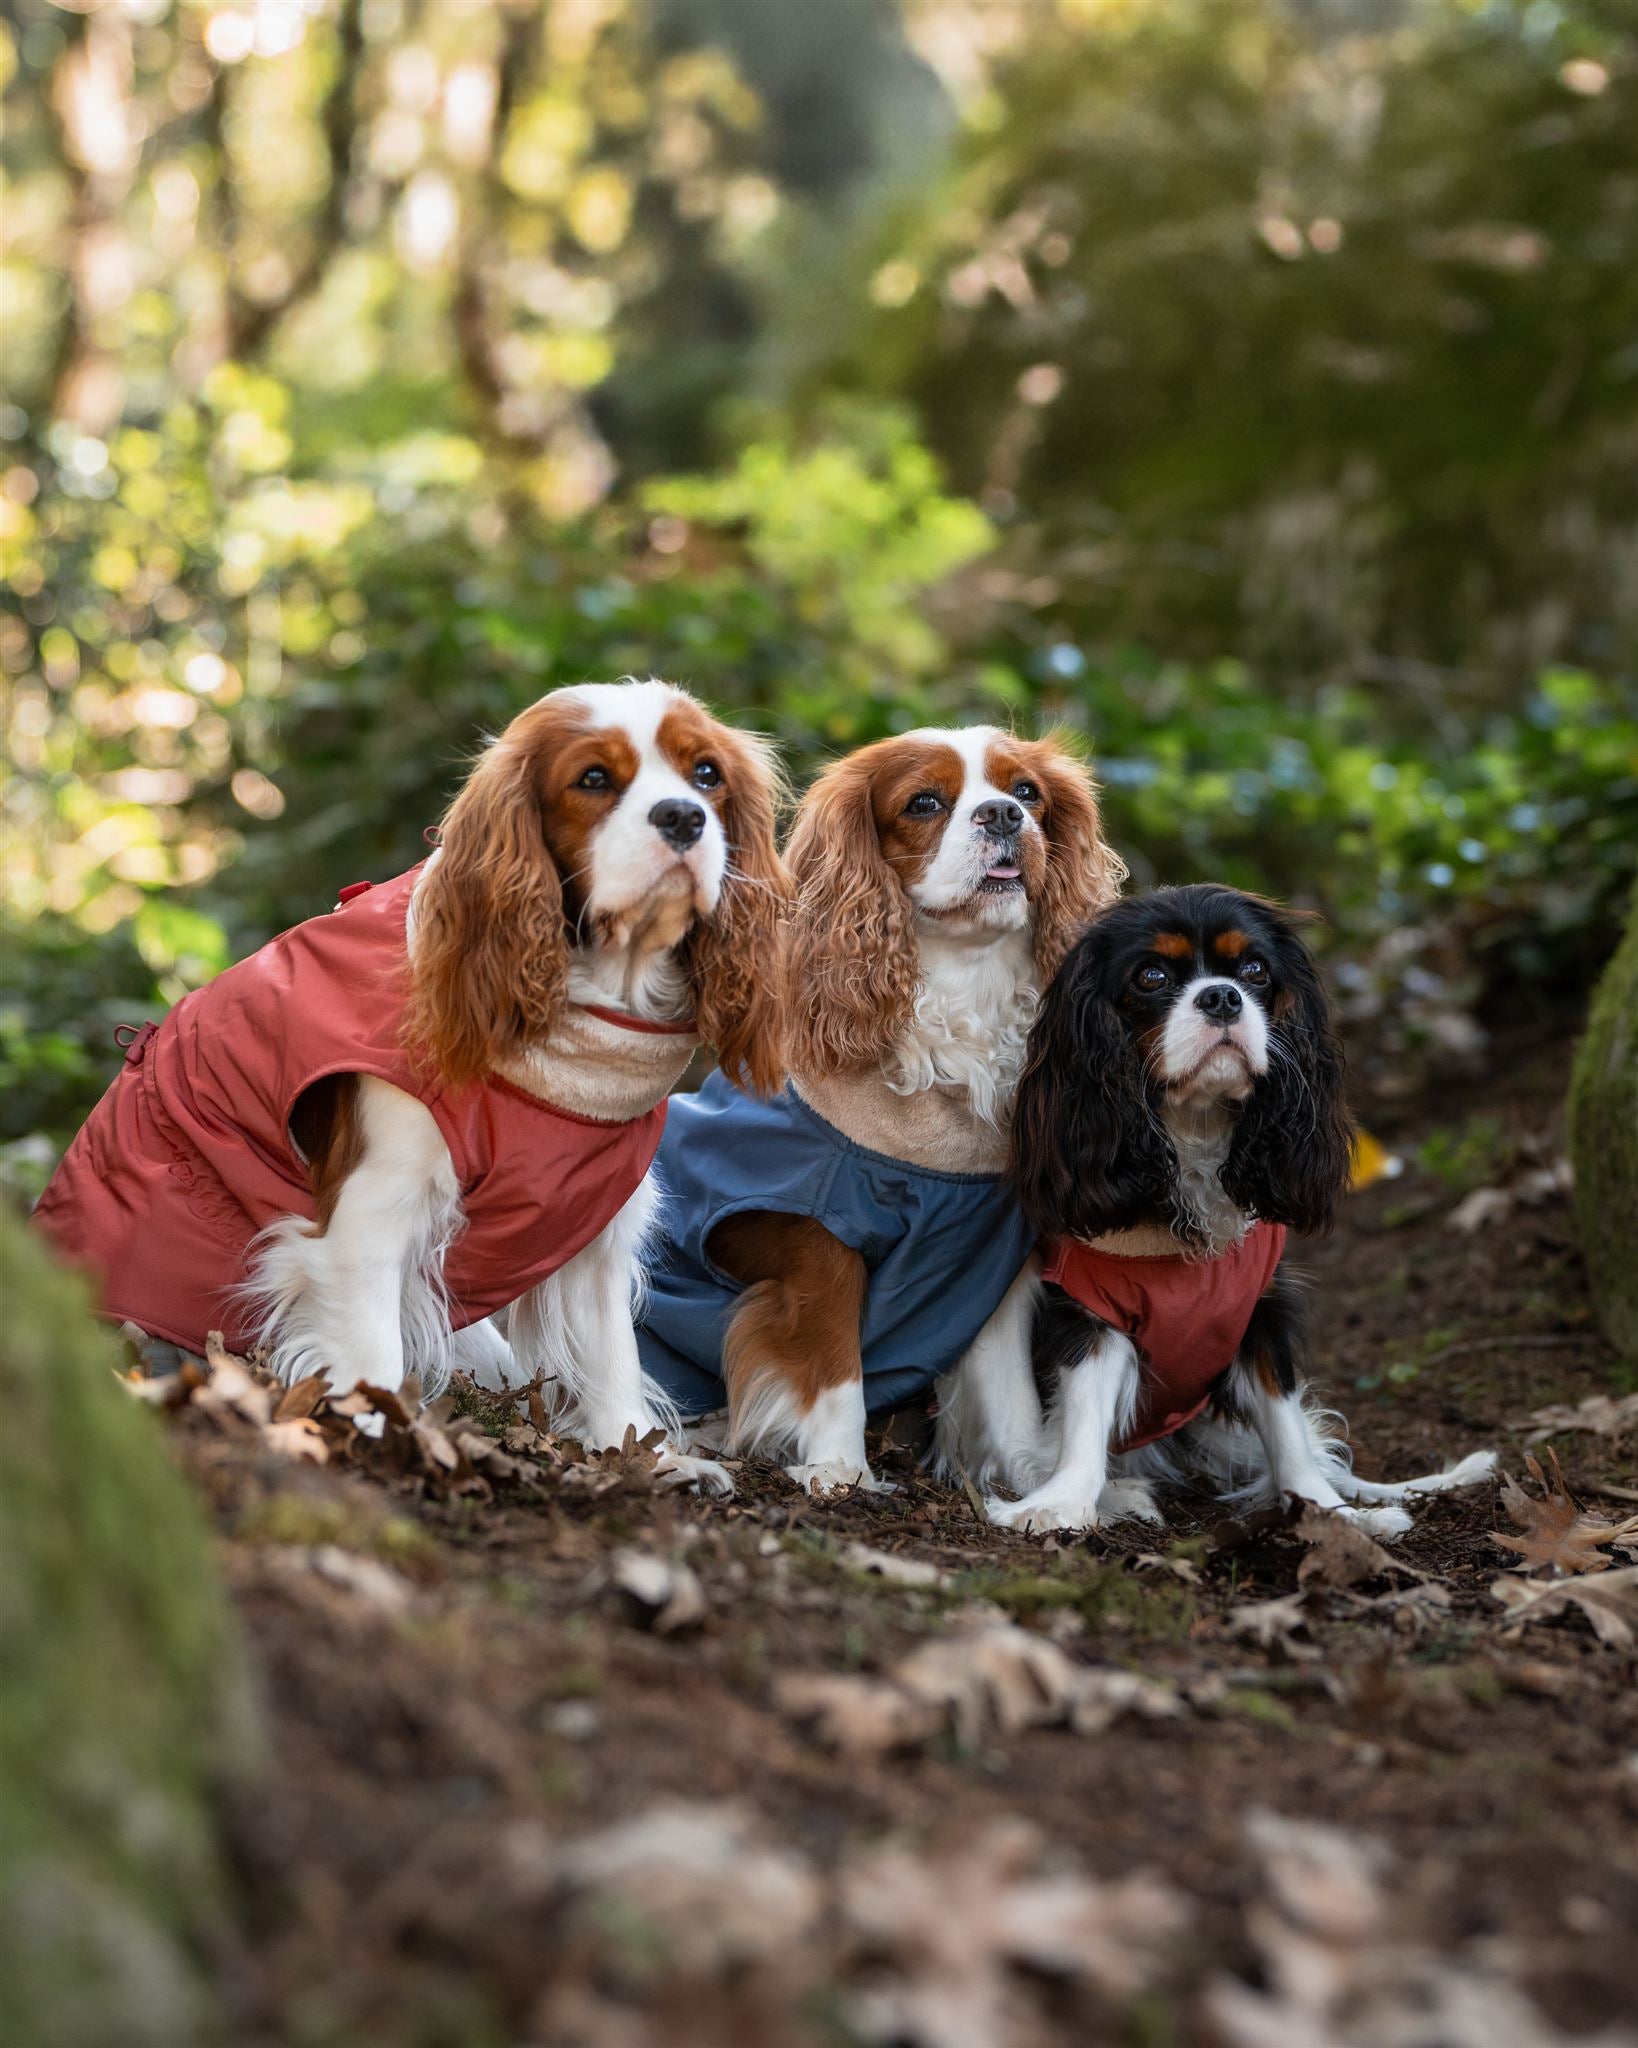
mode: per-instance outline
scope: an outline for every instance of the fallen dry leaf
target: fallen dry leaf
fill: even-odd
[[[269,1553],[270,1558],[299,1571],[307,1571],[391,1618],[409,1611],[415,1600],[414,1590],[401,1574],[384,1564],[333,1543],[313,1546],[289,1546]]]
[[[1244,1828],[1248,1844],[1275,1901],[1292,1923],[1331,1939],[1358,1941],[1376,1932],[1384,1921],[1388,1904],[1381,1882],[1392,1864],[1387,1851],[1373,1839],[1328,1826],[1294,1820],[1263,1810],[1254,1810],[1245,1816]]]
[[[853,1570],[881,1578],[890,1583],[912,1588],[935,1588],[949,1584],[951,1575],[928,1562],[878,1550],[859,1542],[849,1542],[840,1551],[841,1562]]]
[[[207,1335],[206,1362],[210,1369],[208,1379],[194,1391],[193,1405],[219,1420],[234,1418],[261,1430],[271,1421],[275,1400],[275,1385],[266,1379],[256,1377],[242,1359],[226,1351],[221,1333],[213,1331]]]
[[[538,1467],[514,1456],[499,1442],[481,1430],[468,1428],[457,1430],[452,1437],[457,1450],[470,1468],[492,1483],[503,1485],[531,1484],[537,1476]]]
[[[1035,1726],[1068,1726],[1083,1734],[1098,1734],[1123,1715],[1168,1719],[1186,1711],[1175,1693],[1153,1681],[1125,1672],[1079,1666],[1048,1638],[977,1613],[958,1622],[952,1634],[927,1642],[880,1677],[819,1673],[794,1673],[776,1681],[775,1702],[825,1745],[847,1753],[870,1754],[913,1746],[948,1732],[972,1748],[993,1731],[1007,1736]]]
[[[891,1680],[831,1673],[809,1672],[786,1675],[776,1680],[773,1695],[780,1710],[806,1728],[821,1745],[847,1755],[876,1755],[919,1745],[939,1732],[942,1717],[932,1704],[912,1697]]]
[[[1261,1963],[1261,1988],[1221,1975],[1208,1984],[1202,2004],[1207,2033],[1220,2048],[1573,2048],[1638,2048],[1638,2035],[1619,2027],[1593,2037],[1565,2035],[1526,1995],[1499,1977],[1490,1958],[1438,1955],[1422,1943],[1403,1908],[1393,1859],[1380,1843],[1333,1827],[1256,1811],[1246,1817],[1244,1833],[1265,1894],[1247,1909],[1247,1927]]]
[[[1077,1734],[1096,1736],[1124,1717],[1152,1720],[1184,1718],[1189,1708],[1172,1688],[1136,1673],[1110,1667],[1079,1671],[1075,1695],[1070,1708],[1070,1725]]]
[[[1568,1195],[1574,1183],[1570,1162],[1562,1157],[1527,1171],[1509,1185],[1475,1188],[1454,1207],[1446,1219],[1447,1227],[1464,1235],[1473,1235],[1492,1224],[1504,1220],[1516,1206],[1534,1207]]]
[[[963,1746],[973,1747],[991,1724],[1003,1735],[1067,1720],[1077,1692],[1079,1670],[1058,1646],[1011,1623],[983,1623],[922,1645],[894,1669],[894,1679],[912,1697],[944,1712]]]
[[[1131,1559],[1133,1570],[1160,1572],[1190,1586],[1199,1586],[1202,1582],[1202,1575],[1197,1565],[1187,1558],[1167,1556],[1156,1553],[1139,1553]]]
[[[1447,1587],[1433,1583],[1418,1583],[1389,1591],[1363,1602],[1366,1611],[1389,1613],[1396,1628],[1409,1632],[1420,1632],[1445,1618],[1452,1604],[1452,1595]]]
[[[663,1807],[567,1849],[558,1861],[562,1876],[585,1893],[615,1898],[662,1936],[674,1960],[686,1971],[728,1968],[777,1954],[810,1933],[821,1909],[821,1884],[815,1871],[799,1856],[759,1839],[759,1822],[741,1808],[675,1805]]]
[[[328,1396],[329,1388],[326,1376],[322,1374],[313,1374],[289,1385],[278,1399],[274,1411],[274,1422],[283,1422],[303,1419],[312,1416]]]
[[[496,1876],[515,1897],[566,1902],[577,1939],[595,1956],[606,1950],[617,1974],[629,1960],[621,1941],[635,1923],[656,1938],[667,1960],[691,1979],[783,1960],[813,1938],[825,1903],[823,1880],[804,1856],[766,1841],[758,1817],[735,1804],[668,1802],[596,1835],[564,1845],[560,1831],[524,1821],[504,1831]]]
[[[1415,1580],[1427,1576],[1394,1556],[1345,1515],[1305,1503],[1293,1531],[1309,1548],[1298,1569],[1299,1585],[1346,1591],[1373,1579],[1396,1577]]]
[[[1553,1471],[1550,1481],[1537,1457],[1527,1455],[1526,1464],[1532,1476],[1544,1489],[1541,1498],[1530,1495],[1509,1476],[1503,1481],[1502,1501],[1520,1536],[1493,1534],[1492,1542],[1523,1557],[1526,1566],[1547,1566],[1572,1575],[1607,1571],[1613,1562],[1601,1548],[1638,1530],[1638,1516],[1620,1524],[1583,1512],[1567,1490],[1555,1453],[1547,1453]]]
[[[630,1425],[621,1444],[601,1451],[588,1451],[566,1439],[561,1448],[565,1466],[561,1481],[566,1490],[599,1499],[619,1489],[648,1493],[665,1490],[667,1482],[660,1460],[666,1444],[663,1432],[655,1428],[640,1438]]]
[[[322,1465],[329,1462],[330,1450],[323,1430],[314,1420],[303,1418],[285,1421],[272,1420],[263,1430],[262,1442],[270,1450],[283,1457]]]
[[[1313,1661],[1322,1653],[1310,1642],[1297,1643],[1294,1639],[1297,1630],[1306,1631],[1305,1595],[1299,1592],[1260,1602],[1244,1602],[1229,1608],[1224,1618],[1232,1635],[1253,1641],[1265,1650],[1277,1650],[1293,1661]]]
[[[689,1565],[628,1547],[615,1550],[608,1565],[609,1580],[625,1597],[632,1614],[656,1634],[665,1635],[689,1630],[702,1624],[708,1614],[706,1600],[698,1578]]]
[[[1513,1576],[1499,1578],[1491,1584],[1491,1596],[1510,1611],[1504,1625],[1510,1632],[1530,1624],[1552,1620],[1573,1609],[1584,1615],[1603,1644],[1624,1652],[1638,1646],[1638,1566],[1611,1569],[1597,1576],[1550,1581],[1538,1581]]]
[[[1042,1843],[1033,1830],[1018,1822],[1001,1822],[942,1844],[940,1853],[923,1857],[897,1843],[863,1853],[843,1870],[840,1887],[842,1921],[856,1957],[870,1967],[871,1984],[846,2002],[852,2030],[868,2041],[924,2044],[924,2048],[991,2048],[1016,2036],[1011,2008],[1015,1973],[1086,1981],[1113,2002],[1129,2002],[1153,1977],[1158,1959],[1186,1922],[1184,1903],[1172,1890],[1144,1874],[1101,1885],[1068,1870],[1041,1868]]]
[[[1574,1405],[1565,1404],[1544,1407],[1531,1413],[1530,1422],[1535,1426],[1527,1441],[1534,1445],[1550,1434],[1580,1431],[1619,1440],[1630,1432],[1638,1431],[1638,1392],[1619,1397],[1605,1394],[1591,1396]]]
[[[648,2040],[750,2041],[830,2039],[931,2048],[989,2048],[1061,2037],[1077,1993],[1090,1992],[1119,2009],[1154,1982],[1187,1917],[1178,1894],[1142,1872],[1101,1884],[1066,1866],[1029,1826],[1008,1820],[952,1831],[924,1846],[899,1839],[849,1852],[829,1871],[800,1849],[770,1840],[767,1822],[737,1806],[711,1803],[666,1805],[572,1843],[535,1821],[506,1826],[486,1859],[488,1893],[508,1906],[552,1913],[555,1957],[527,2026],[528,2038],[593,2041],[623,2048]],[[678,2019],[679,1994],[703,2006],[699,2027]],[[816,2009],[826,2017],[817,2034],[796,2017]],[[634,2013],[632,1992],[647,1987],[646,2011]]]
[[[115,1375],[119,1383],[133,1399],[166,1412],[173,1412],[187,1405],[198,1388],[204,1384],[204,1375],[189,1363],[178,1372],[152,1378],[139,1372]]]

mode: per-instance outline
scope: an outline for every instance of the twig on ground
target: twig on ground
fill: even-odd
[[[1531,1333],[1507,1336],[1503,1335],[1463,1340],[1447,1345],[1417,1361],[1418,1369],[1424,1369],[1460,1355],[1482,1352],[1521,1349],[1545,1349],[1586,1344],[1603,1345],[1606,1340],[1596,1331],[1555,1333]]]

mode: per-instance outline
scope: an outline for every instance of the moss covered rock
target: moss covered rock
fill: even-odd
[[[1625,938],[1596,990],[1586,1034],[1577,1054],[1570,1095],[1570,1142],[1580,1236],[1600,1317],[1612,1342],[1626,1357],[1638,1360],[1638,900],[1635,896]]]
[[[0,2040],[46,2048],[186,2048],[220,2038],[207,1956],[221,1923],[223,1899],[212,1800],[224,1768],[242,1758],[247,1739],[227,1611],[199,1510],[160,1440],[157,1421],[115,1384],[119,1345],[87,1315],[83,1291],[11,1212],[0,1212],[0,1695]]]

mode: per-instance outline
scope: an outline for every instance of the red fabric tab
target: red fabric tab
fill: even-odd
[[[372,889],[374,885],[369,879],[344,885],[338,892],[338,903],[344,905]]]

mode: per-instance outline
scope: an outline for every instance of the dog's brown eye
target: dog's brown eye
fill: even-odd
[[[912,796],[905,807],[905,815],[924,818],[939,814],[944,808],[943,800],[933,791],[921,791]]]
[[[692,773],[691,780],[694,787],[702,789],[712,789],[720,786],[723,780],[722,772],[716,763],[708,759],[702,759],[695,764]]]
[[[1034,783],[1026,779],[1021,779],[1014,784],[1011,794],[1020,802],[1033,804],[1040,800],[1040,790]]]
[[[1139,969],[1135,977],[1135,985],[1145,992],[1154,993],[1169,985],[1170,977],[1164,968],[1154,964],[1148,964]]]
[[[612,789],[613,779],[609,771],[601,766],[593,766],[584,771],[573,786],[590,792],[602,793]]]
[[[1239,973],[1241,980],[1254,985],[1265,984],[1269,978],[1269,970],[1265,961],[1258,956],[1250,956],[1241,962]]]

